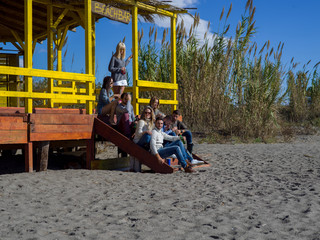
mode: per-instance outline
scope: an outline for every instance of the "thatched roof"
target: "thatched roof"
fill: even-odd
[[[0,0],[0,42],[17,42],[14,33],[18,35],[23,42],[24,38],[24,0]],[[79,26],[82,22],[79,12],[83,12],[84,4],[84,0],[52,0],[53,5],[54,21],[65,9],[69,9],[65,16],[59,24],[58,27],[64,27],[69,25],[69,29]],[[47,22],[47,7],[46,3],[50,0],[33,0],[33,36],[39,40],[42,40],[46,38]],[[162,2],[154,0],[139,0],[139,2],[159,8],[171,12],[178,12],[176,13],[186,12],[186,10],[171,5],[166,2]],[[110,0],[95,0],[104,3],[126,10],[130,10],[131,5],[124,3],[117,2]],[[147,21],[152,22],[153,20],[154,13],[147,10],[139,10],[139,15]],[[102,16],[96,16],[96,19],[102,18]]]

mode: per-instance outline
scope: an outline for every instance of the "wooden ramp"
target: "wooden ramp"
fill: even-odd
[[[156,157],[147,151],[136,144],[104,122],[97,118],[94,118],[94,133],[100,135],[120,148],[124,151],[138,159],[141,163],[147,166],[157,173],[173,173],[174,169],[165,163],[161,164],[158,161]]]

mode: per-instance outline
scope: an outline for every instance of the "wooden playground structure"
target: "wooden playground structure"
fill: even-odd
[[[94,158],[94,138],[97,134],[112,142],[124,151],[137,158],[142,163],[159,173],[170,173],[175,170],[167,164],[159,164],[154,156],[138,146],[99,119],[94,113],[97,92],[95,86],[95,24],[97,20],[104,17],[126,23],[131,20],[132,29],[133,73],[133,86],[126,89],[132,93],[132,102],[135,113],[139,115],[139,104],[149,104],[149,99],[139,98],[139,92],[165,89],[171,92],[171,99],[161,100],[161,104],[170,104],[173,111],[178,104],[177,97],[178,86],[176,80],[176,26],[177,14],[188,12],[184,9],[178,8],[156,0],[101,0],[97,1],[85,0],[71,0],[67,1],[57,0],[0,0],[0,41],[4,43],[11,43],[20,52],[16,55],[0,53],[0,149],[23,148],[25,157],[25,169],[28,173],[33,171],[33,151],[34,145],[38,147],[40,154],[47,152],[51,142],[59,143],[61,141],[86,141],[87,148],[86,161],[86,168],[91,169],[91,162]],[[169,17],[171,22],[171,83],[155,82],[139,79],[138,69],[138,14],[147,18],[155,14]],[[68,31],[81,25],[85,30],[85,73],[62,72],[62,49]],[[37,43],[47,40],[47,69],[34,69],[32,57]],[[33,90],[33,82],[35,77],[47,79],[47,86],[43,92],[37,92]],[[64,105],[85,104],[85,110],[63,108]],[[34,102],[39,99],[45,102],[44,108],[34,108]],[[23,67],[19,66],[19,56],[23,56]],[[56,49],[56,69],[54,69],[54,49]]]

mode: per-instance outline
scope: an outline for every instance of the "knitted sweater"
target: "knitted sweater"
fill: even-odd
[[[158,154],[158,149],[162,148],[163,146],[163,142],[164,140],[171,141],[175,141],[180,139],[180,137],[178,136],[171,136],[161,131],[163,130],[155,128],[152,131],[151,139],[150,144],[151,153],[155,155],[156,154]]]

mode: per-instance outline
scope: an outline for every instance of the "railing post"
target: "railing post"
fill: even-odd
[[[85,59],[86,65],[86,74],[90,74],[91,75],[93,74],[92,69],[93,71],[92,64],[92,23],[91,4],[91,0],[85,0],[85,55],[86,61]],[[87,95],[92,96],[93,91],[92,86],[93,85],[92,81],[90,81],[86,83],[86,89]],[[92,114],[92,105],[91,101],[87,100],[86,103],[86,113],[88,114]]]
[[[32,0],[24,0],[24,31],[25,35],[24,62],[24,67],[29,69],[32,68],[32,38]],[[29,77],[25,77],[25,91],[31,94],[33,90],[32,87],[32,77],[28,76]],[[33,105],[32,107],[33,102],[32,98],[28,97],[29,98],[25,98],[25,112],[28,113],[32,113],[32,111]]]
[[[139,96],[139,87],[137,86],[137,82],[139,78],[138,65],[138,8],[135,4],[132,8],[132,40],[133,60],[132,64],[133,68],[133,100],[132,102],[134,109],[135,114],[138,115],[139,113],[139,104],[137,100],[138,100]]]
[[[176,74],[176,24],[177,14],[174,14],[171,18],[171,83],[175,84],[177,83]],[[171,90],[171,99],[173,100],[177,100],[177,90]],[[176,110],[177,106],[178,105],[172,105],[171,109],[172,111]]]
[[[53,8],[51,4],[47,6],[47,69],[49,70],[53,70],[53,33],[52,29],[53,21]],[[52,78],[48,78],[48,93],[53,93],[53,80]],[[52,98],[50,98],[48,103],[48,107],[52,108],[54,107],[54,103]]]

